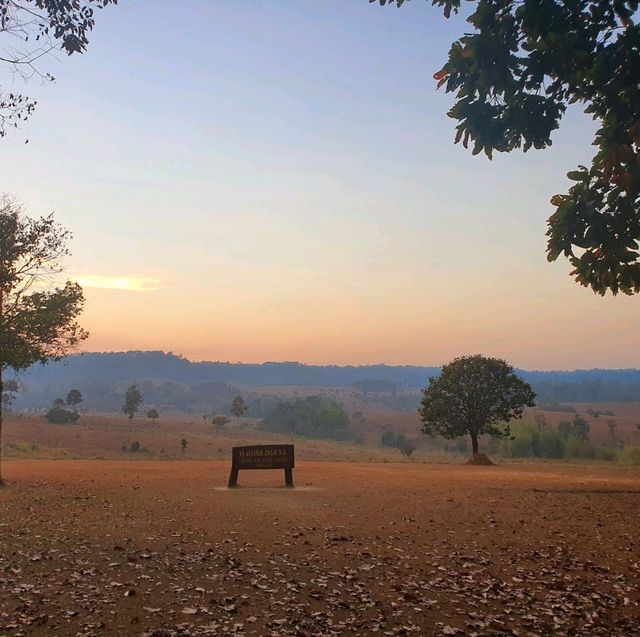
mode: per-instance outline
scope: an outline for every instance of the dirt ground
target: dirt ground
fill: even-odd
[[[295,472],[296,489],[282,489],[282,471],[240,472],[241,488],[227,491],[228,461],[15,460],[3,463],[8,486],[0,490],[0,633],[3,637],[92,635],[169,637],[175,635],[291,636],[366,635],[640,635],[640,473],[636,470],[599,466],[523,464],[482,467],[452,465],[298,462]]]

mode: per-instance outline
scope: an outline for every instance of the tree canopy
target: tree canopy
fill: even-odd
[[[597,150],[589,167],[581,165],[566,175],[574,182],[566,194],[555,194],[550,200],[556,211],[549,217],[547,257],[552,262],[563,254],[573,266],[571,273],[577,282],[604,296],[606,292],[640,293],[640,28],[637,23],[639,0],[471,0],[465,4],[473,6],[467,21],[473,30],[452,44],[447,61],[433,78],[456,98],[448,115],[457,121],[455,142],[492,157],[492,153],[547,148],[569,105],[578,103],[599,125],[593,143]],[[432,4],[442,8],[446,17],[461,10],[461,0],[432,0]],[[378,0],[380,4],[402,5],[410,0]]]
[[[84,400],[82,394],[80,390],[74,388],[69,391],[66,397],[66,404],[76,409]]]
[[[467,435],[471,436],[473,453],[478,453],[478,439],[481,434],[499,438],[510,436],[508,421],[521,417],[525,408],[534,406],[535,395],[530,386],[513,372],[513,367],[503,360],[476,355],[458,358],[443,366],[439,377],[431,377],[424,392],[419,413],[423,426],[423,432],[428,435],[440,435],[449,439]]]
[[[338,440],[345,440],[352,437],[349,427],[349,419],[342,407],[333,401],[320,396],[315,395],[291,400],[281,401],[271,413],[260,423],[259,428],[266,431],[310,438],[322,438]]]
[[[242,395],[237,395],[233,398],[230,411],[236,417],[239,425],[241,417],[248,411],[248,407],[246,404]]]
[[[0,199],[0,396],[3,392],[3,373],[6,369],[23,370],[35,363],[61,359],[76,345],[88,336],[76,321],[83,308],[84,298],[81,286],[70,281],[56,283],[63,269],[62,261],[69,253],[67,244],[71,237],[70,232],[55,223],[52,215],[36,219],[27,218],[10,199]],[[0,444],[2,428],[2,404],[0,404]]]
[[[0,64],[24,80],[34,77],[50,81],[55,79],[52,75],[42,70],[40,65],[44,57],[58,50],[64,51],[68,55],[85,52],[88,45],[88,37],[95,25],[94,9],[117,3],[117,0],[0,0],[0,31],[3,37],[3,45],[0,51]],[[31,115],[36,107],[36,101],[24,95],[0,87],[0,138],[4,137],[10,127],[17,127]]]
[[[125,393],[124,403],[121,410],[127,415],[130,420],[132,420],[134,416],[138,411],[143,401],[143,397],[137,385],[133,384],[128,387]]]

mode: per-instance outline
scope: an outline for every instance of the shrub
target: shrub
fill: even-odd
[[[66,424],[75,422],[79,419],[80,415],[76,412],[68,410],[61,406],[57,405],[48,410],[45,417],[50,423],[59,424]]]
[[[397,434],[390,429],[385,429],[381,435],[380,440],[382,446],[394,448],[396,447]]]
[[[540,456],[539,443],[539,432],[536,426],[526,422],[524,423],[519,423],[512,429],[511,448],[511,457],[521,457]]]
[[[501,440],[498,447],[498,453],[505,457],[539,457],[551,459],[560,459],[565,457],[565,438],[559,430],[548,427],[541,429],[537,423],[529,422],[521,422],[512,426],[512,438]]]
[[[546,428],[539,433],[539,444],[540,456],[551,459],[560,459],[565,457],[565,444],[563,439],[559,432],[555,429]]]
[[[565,445],[565,454],[567,458],[582,459],[593,459],[595,456],[595,452],[593,446],[588,442],[572,435],[567,438]]]
[[[599,460],[610,462],[617,460],[618,455],[616,451],[612,449],[606,448],[598,447],[594,449],[594,459]]]
[[[640,464],[640,447],[637,446],[631,447],[626,446],[620,453],[618,458],[621,463],[630,465],[639,466]]]
[[[401,450],[402,455],[408,459],[410,459],[413,453],[417,447],[413,441],[409,440],[404,440],[401,446],[397,447]]]

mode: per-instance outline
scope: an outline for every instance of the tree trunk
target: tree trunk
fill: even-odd
[[[471,432],[470,435],[471,435],[472,445],[472,452],[474,455],[478,453],[478,436],[477,432]]]
[[[2,399],[4,388],[4,386],[2,377],[3,365],[0,360],[0,486],[3,486],[4,483],[2,477],[2,437],[3,415],[3,403]]]

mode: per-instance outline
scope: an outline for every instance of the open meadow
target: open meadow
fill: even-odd
[[[240,472],[240,489],[226,490],[229,461],[12,460],[4,463],[9,486],[0,493],[0,636],[177,635],[409,635],[638,635],[640,623],[640,477],[636,470],[614,466],[522,463],[491,466],[298,461],[294,474],[296,489],[282,489],[282,471]]]

